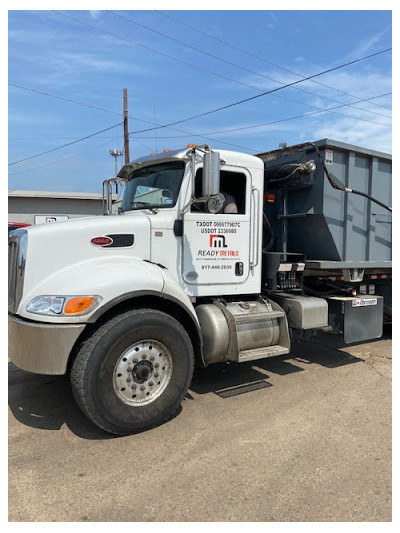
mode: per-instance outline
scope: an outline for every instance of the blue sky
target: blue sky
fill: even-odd
[[[142,11],[115,10],[116,15],[106,11],[58,11],[83,22],[78,22],[49,10],[9,11],[8,53],[9,189],[101,192],[102,181],[114,174],[114,160],[109,153],[109,149],[123,149],[122,106],[123,88],[127,87],[131,159],[167,148],[181,148],[192,142],[199,144],[209,143],[212,147],[254,153],[275,149],[281,142],[294,143],[329,138],[391,153],[391,51],[248,102],[174,126],[140,133],[144,129],[171,123],[239,101],[392,46],[391,11],[286,11],[168,10],[159,8],[164,15],[152,10]],[[338,106],[378,96],[372,100],[342,107]],[[317,112],[333,107],[338,108],[328,112]]]

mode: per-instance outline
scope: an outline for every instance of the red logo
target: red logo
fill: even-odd
[[[212,234],[209,237],[209,245],[210,247],[219,248],[226,248],[227,246],[224,235]]]
[[[91,239],[91,243],[96,246],[98,246],[105,247],[110,245],[113,243],[113,239],[109,237],[103,236],[101,237],[95,237]]]

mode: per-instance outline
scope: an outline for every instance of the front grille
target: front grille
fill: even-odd
[[[14,240],[13,238],[9,238],[8,247],[8,302],[9,310],[12,311],[14,310],[15,297],[16,275],[16,260],[18,249],[18,241]]]
[[[21,300],[25,270],[26,253],[27,247],[27,230],[18,229],[10,234],[8,241],[8,311],[15,313]]]

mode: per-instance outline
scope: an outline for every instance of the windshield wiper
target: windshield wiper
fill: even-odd
[[[131,203],[131,207],[133,208],[137,208],[139,205],[146,208],[150,210],[154,213],[158,213],[158,208],[157,210],[156,206],[152,205],[148,202],[140,201],[134,201]]]

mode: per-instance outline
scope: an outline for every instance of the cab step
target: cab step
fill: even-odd
[[[290,349],[286,347],[278,345],[274,345],[272,346],[264,347],[260,348],[241,351],[239,354],[238,362],[243,362],[265,358],[287,354],[289,353]]]

